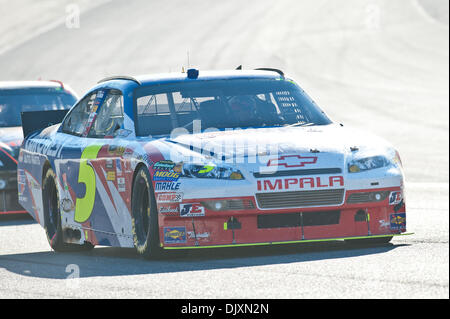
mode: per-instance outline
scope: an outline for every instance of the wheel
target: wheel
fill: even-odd
[[[42,186],[44,217],[44,227],[48,242],[53,250],[57,252],[82,251],[91,250],[95,246],[87,241],[82,245],[65,243],[64,241],[63,230],[61,224],[61,216],[58,191],[56,185],[56,175],[52,169],[48,169],[44,177]]]
[[[143,165],[137,171],[134,179],[132,193],[132,224],[134,244],[138,253],[145,258],[149,259],[159,257],[162,252],[160,245],[158,219],[154,194],[150,176],[148,171]]]
[[[388,236],[386,237],[364,238],[362,239],[347,239],[344,241],[348,244],[356,246],[371,245],[377,245],[386,244],[390,242],[392,240],[393,236]]]

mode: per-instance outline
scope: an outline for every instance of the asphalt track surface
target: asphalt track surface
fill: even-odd
[[[189,65],[201,69],[230,69],[242,64],[244,68],[269,67],[281,68],[295,79],[337,123],[374,132],[392,142],[401,154],[406,176],[407,227],[414,235],[394,238],[390,245],[352,248],[339,244],[328,247],[316,246],[298,246],[204,250],[187,253],[177,252],[157,261],[142,261],[132,249],[98,247],[88,253],[56,253],[50,250],[42,229],[29,218],[0,217],[0,298],[368,298],[394,299],[401,298],[449,298],[449,148],[448,144],[449,92],[449,52],[448,1],[434,0],[411,1],[333,0],[309,1],[207,1],[76,1],[68,2],[42,1],[38,7],[29,1],[15,2],[11,7],[2,0],[0,6],[3,19],[0,25],[0,80],[58,79],[68,83],[80,94],[105,76],[116,74],[141,74],[176,71]],[[81,14],[78,27],[74,27],[67,4],[78,3]]]

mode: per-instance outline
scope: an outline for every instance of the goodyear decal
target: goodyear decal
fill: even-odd
[[[183,197],[183,193],[177,193],[173,192],[175,193],[163,193],[157,194],[157,202],[160,203],[178,203],[182,201]]]
[[[175,164],[173,161],[167,160],[161,160],[163,161],[159,161],[155,163],[154,162],[153,169],[158,170],[164,170],[168,171],[172,170],[175,166]]]

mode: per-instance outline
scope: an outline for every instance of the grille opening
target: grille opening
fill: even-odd
[[[324,211],[312,212],[294,213],[272,214],[257,215],[257,226],[259,229],[276,228],[292,227],[311,226],[317,226],[332,225],[339,224],[340,218],[340,210],[336,210],[332,211]]]
[[[246,199],[232,199],[230,200],[212,200],[202,201],[201,204],[207,208],[209,210],[215,211],[238,210],[247,210],[254,209],[254,205],[252,200]]]
[[[298,191],[296,191],[269,193],[259,193],[255,195],[260,208],[278,208],[301,207],[340,205],[343,201],[344,197],[344,189],[333,189],[329,190]]]
[[[373,192],[368,192],[354,193],[348,196],[347,203],[355,203],[376,202],[380,202],[386,199],[390,193],[390,191],[377,191]]]

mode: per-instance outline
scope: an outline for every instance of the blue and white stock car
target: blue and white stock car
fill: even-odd
[[[77,248],[85,249],[100,245],[136,248],[145,257],[158,256],[164,249],[185,249],[344,240],[355,241],[389,242],[393,236],[406,234],[406,222],[402,168],[399,156],[394,148],[379,138],[350,130],[332,122],[293,80],[276,69],[240,70],[216,72],[191,69],[186,73],[107,78],[89,90],[68,113],[61,123],[35,131],[25,138],[19,154],[18,176],[20,204],[44,227],[51,247],[57,251]]]

